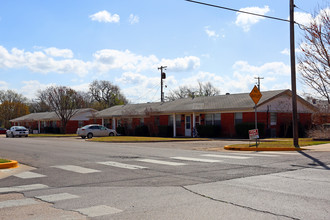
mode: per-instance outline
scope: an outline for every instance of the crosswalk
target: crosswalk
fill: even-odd
[[[182,155],[157,158],[133,158],[124,162],[112,161],[100,161],[92,163],[87,163],[82,166],[66,164],[67,165],[62,165],[50,166],[64,172],[70,172],[75,173],[78,175],[85,175],[101,173],[105,169],[112,169],[133,170],[142,170],[140,172],[144,172],[143,170],[155,169],[159,166],[172,167],[183,167],[191,165],[222,163],[235,160],[240,161],[244,161],[252,159],[256,157],[276,157],[286,155],[297,155],[297,153],[287,152],[260,152],[256,153],[210,153],[196,154],[193,156],[186,156]],[[54,193],[37,195],[32,198],[21,199],[19,200],[9,200],[0,202],[0,213],[2,208],[32,205],[34,204],[38,204],[39,200],[46,202],[53,203],[70,200],[76,200],[80,198],[80,196],[73,193],[66,192]],[[105,216],[117,214],[123,212],[123,210],[117,207],[108,206],[107,204],[95,205],[97,206],[75,208],[71,210],[82,214],[91,218],[101,216]],[[50,188],[49,186],[39,183],[26,185],[5,187],[0,188],[0,193],[22,192],[36,190],[46,190]],[[34,170],[34,172],[29,171],[13,175],[15,178],[19,178],[27,180],[32,179],[37,179],[47,178],[47,175],[41,174]],[[96,164],[91,167],[90,169],[89,164]]]

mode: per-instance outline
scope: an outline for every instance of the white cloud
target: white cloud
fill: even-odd
[[[89,91],[89,87],[90,83],[81,83],[83,84],[74,85],[69,87],[77,91],[87,92]]]
[[[4,81],[0,81],[0,90],[7,90],[9,86],[8,87],[8,83]]]
[[[139,16],[132,14],[130,14],[129,18],[129,22],[130,24],[134,24],[139,23]]]
[[[186,57],[171,59],[162,59],[160,63],[161,65],[166,66],[167,66],[168,70],[175,72],[191,71],[196,69],[200,67],[200,60],[198,57],[192,56],[186,56]]]
[[[323,22],[321,18],[322,16],[325,17],[329,17],[330,13],[330,7],[327,7],[327,8],[320,10],[319,14],[315,17],[315,19],[318,24]],[[328,16],[323,16],[326,15]]]
[[[30,99],[31,99],[35,98],[38,90],[43,90],[50,86],[52,86],[55,84],[43,84],[36,80],[32,80],[28,81],[23,81],[21,82],[25,85],[23,86],[22,86],[19,92],[20,93],[24,95],[26,97]]]
[[[290,75],[290,66],[287,65],[282,62],[272,62],[266,63],[260,66],[254,66],[245,61],[237,61],[233,66],[235,72],[241,72],[250,74],[255,75],[261,75],[259,76],[265,75],[269,76],[278,75]]]
[[[281,53],[282,54],[289,56],[290,56],[290,49],[286,48],[282,50]],[[299,53],[302,52],[300,48],[295,48],[295,53]]]
[[[137,73],[129,72],[124,72],[121,77],[115,79],[117,83],[118,82],[124,84],[141,84],[145,83],[148,79],[147,77],[141,74]]]
[[[237,26],[242,27],[245,32],[247,32],[249,31],[251,26],[257,23],[264,18],[262,17],[237,12],[237,17],[235,23]],[[241,8],[240,11],[242,11],[264,15],[270,11],[269,6],[265,6],[264,8],[254,7]]]
[[[91,19],[91,20],[100,22],[109,23],[118,23],[120,20],[120,16],[117,14],[110,15],[112,14],[105,10],[104,10],[102,11],[101,11],[89,16]]]
[[[73,56],[73,52],[69,49],[60,49],[53,47],[49,48],[47,48],[43,51],[45,51],[47,55],[55,57],[72,58]]]
[[[37,72],[46,74],[52,72],[52,73],[67,74],[76,74],[81,77],[83,77],[90,73],[106,73],[113,69],[121,69],[125,71],[129,71],[140,72],[146,70],[150,70],[157,71],[157,67],[167,65],[169,70],[172,72],[181,72],[194,70],[200,66],[200,59],[195,56],[189,56],[170,59],[159,59],[154,55],[146,56],[135,54],[128,50],[123,51],[107,49],[96,51],[93,55],[93,60],[87,61],[71,58],[65,58],[73,55],[72,51],[67,49],[63,50],[55,48],[48,48],[41,51],[26,52],[26,51],[14,48],[10,51],[0,45],[0,68],[9,69],[13,69],[26,68],[33,72]],[[57,55],[56,59],[53,58]]]
[[[207,34],[209,38],[215,38],[213,39],[219,38],[219,34],[217,34],[214,30],[210,30],[209,27],[209,26],[205,26],[207,27],[204,27],[205,33]]]
[[[311,14],[302,12],[294,12],[294,21],[300,24],[304,25],[308,25],[311,21],[313,18]],[[290,18],[291,17],[288,17],[288,21]]]

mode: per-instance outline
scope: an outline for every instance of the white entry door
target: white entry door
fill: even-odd
[[[191,117],[190,115],[186,115],[185,118],[185,136],[191,137]]]

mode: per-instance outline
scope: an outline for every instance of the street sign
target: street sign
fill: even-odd
[[[262,96],[261,92],[259,90],[255,85],[254,87],[250,93],[251,94],[249,94],[254,103],[257,105],[257,104],[261,98]]]
[[[259,138],[258,129],[251,129],[253,130],[249,130],[249,138],[250,140],[257,139]]]

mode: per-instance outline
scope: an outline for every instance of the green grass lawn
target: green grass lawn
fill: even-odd
[[[0,163],[5,163],[12,162],[10,160],[2,159],[0,159]]]
[[[95,137],[91,139],[88,139],[88,141],[101,142],[160,142],[179,141],[201,141],[210,140],[212,139],[202,138],[174,138],[154,137],[147,137],[129,136],[111,136],[107,137]]]
[[[295,148],[293,144],[293,139],[287,138],[277,138],[275,139],[269,139],[261,140],[260,144],[258,144],[258,147],[263,148]],[[298,142],[300,147],[304,147],[314,145],[318,145],[323,144],[330,143],[330,141],[314,141],[310,138],[299,138],[299,142]],[[255,142],[251,141],[250,145],[248,144],[242,144],[230,145],[230,147],[240,147],[240,148],[244,147],[248,148],[251,147],[255,147]]]

